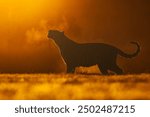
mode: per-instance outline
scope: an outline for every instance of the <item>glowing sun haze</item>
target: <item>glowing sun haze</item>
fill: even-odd
[[[53,25],[56,29],[60,23],[58,25],[56,18],[57,20],[58,15],[61,12],[62,0],[4,0],[0,1],[0,11],[1,15],[0,22],[0,42],[1,40],[0,47],[0,56],[1,54],[0,65],[1,63],[0,70],[2,72],[32,72],[36,71],[41,72],[45,71],[45,69],[49,69],[47,71],[51,70],[51,68],[54,69],[55,65],[59,67],[57,60],[57,58],[60,62],[59,57],[54,57],[59,55],[54,46],[47,43],[51,43],[47,40],[47,32],[50,27],[54,28],[51,26]],[[51,64],[56,58],[56,64]],[[47,24],[49,20],[51,24]],[[54,23],[57,23],[55,27]],[[45,63],[48,62],[49,64]],[[47,64],[47,66],[44,65]],[[58,70],[53,70],[56,71]]]
[[[3,0],[5,1],[0,1],[0,8],[1,14],[1,18],[0,20],[2,25],[3,23],[4,27],[12,25],[15,26],[20,25],[20,27],[23,27],[27,25],[36,23],[36,21],[38,21],[42,19],[45,14],[53,16],[56,15],[57,12],[59,12],[58,9],[60,8],[61,2],[60,0]],[[5,25],[6,24],[8,25]]]
[[[46,36],[46,35],[48,28],[53,28],[52,25],[56,27],[61,24],[57,20],[58,18],[59,20],[58,15],[60,15],[61,9],[63,4],[62,0],[7,0],[3,1],[0,1],[0,14],[1,12],[0,25],[1,29],[0,30],[1,43],[1,47],[6,47],[7,45],[12,46],[16,46],[10,49],[15,49],[17,44],[17,46],[23,45],[22,44],[26,46],[25,43],[25,42],[29,42],[43,40]],[[4,50],[5,52],[5,48],[0,50]],[[49,25],[48,23],[49,21]]]

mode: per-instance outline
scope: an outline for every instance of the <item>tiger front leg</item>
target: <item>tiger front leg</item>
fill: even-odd
[[[67,73],[74,73],[75,69],[76,68],[70,65],[67,65]]]

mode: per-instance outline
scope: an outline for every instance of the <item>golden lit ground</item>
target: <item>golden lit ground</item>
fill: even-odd
[[[133,75],[111,76],[91,75],[87,75],[67,74],[69,75],[61,74],[56,74],[58,75],[50,74],[1,74],[0,77],[0,99],[150,99],[150,74]]]

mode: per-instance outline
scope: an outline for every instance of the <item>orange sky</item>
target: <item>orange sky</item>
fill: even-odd
[[[131,41],[137,41],[141,44],[142,48],[142,52],[138,57],[131,60],[128,60],[121,58],[120,62],[126,73],[127,72],[149,72],[150,67],[149,56],[149,48],[150,28],[149,30],[150,24],[150,12],[149,8],[150,6],[150,2],[146,0],[112,0],[47,0],[4,0],[0,2],[0,11],[1,15],[0,22],[0,57],[0,72],[57,72],[64,71],[65,67],[60,57],[58,50],[55,45],[46,38],[48,29],[57,29],[64,30],[66,35],[67,35],[73,40],[79,43],[98,42],[103,42],[111,44],[116,46],[121,49],[125,51],[130,52],[134,51],[134,47],[128,43]]]

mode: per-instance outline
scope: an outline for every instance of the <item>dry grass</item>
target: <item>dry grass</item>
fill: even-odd
[[[51,74],[1,74],[0,77],[0,99],[54,99],[150,99],[150,75],[148,74],[134,75],[111,76],[91,75],[85,75],[67,74],[69,75],[61,74],[57,75]]]

